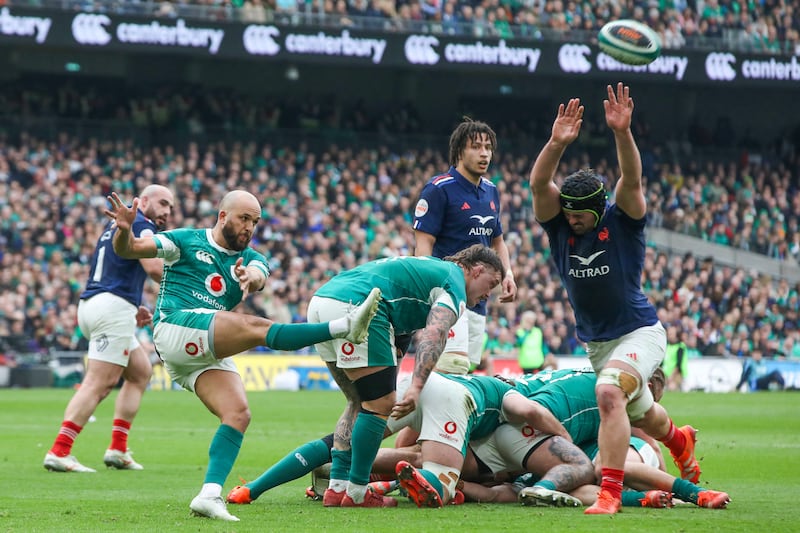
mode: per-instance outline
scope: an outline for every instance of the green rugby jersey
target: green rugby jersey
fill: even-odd
[[[164,259],[164,271],[153,320],[155,325],[173,310],[198,309],[230,310],[241,302],[243,294],[233,270],[237,261],[242,256],[244,266],[253,266],[259,268],[265,275],[269,274],[265,257],[249,247],[240,252],[224,248],[214,243],[211,229],[177,229],[153,235],[158,249],[157,256]]]
[[[514,388],[526,397],[530,397],[536,392],[550,382],[562,379],[566,377],[574,375],[582,372],[580,370],[572,369],[553,370],[549,369],[533,374],[526,374],[518,378],[514,378]]]
[[[552,380],[529,397],[546,408],[560,421],[572,438],[574,443],[580,447],[586,443],[596,441],[599,429],[600,419],[595,393],[596,375],[590,371],[575,371],[570,374],[557,379]]]
[[[498,426],[506,421],[502,413],[503,398],[508,391],[512,389],[511,385],[492,377],[476,375],[467,376],[448,374],[440,374],[444,377],[461,384],[470,391],[476,403],[477,410],[469,415],[472,423],[472,428],[469,436],[469,440],[482,438],[491,434]]]
[[[431,257],[400,256],[372,261],[336,275],[316,291],[315,295],[346,302],[361,303],[375,286],[381,289],[382,295],[378,313],[388,319],[396,335],[406,334],[424,328],[430,309],[435,305],[441,305],[450,309],[459,317],[466,307],[466,286],[462,268],[455,263]]]

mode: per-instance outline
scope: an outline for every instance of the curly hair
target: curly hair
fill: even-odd
[[[450,256],[444,257],[443,260],[454,262],[464,267],[470,268],[479,264],[483,264],[498,272],[503,273],[504,268],[502,262],[497,254],[492,248],[479,244],[475,244]]]
[[[483,122],[474,120],[465,116],[462,121],[451,134],[449,145],[449,164],[454,167],[458,165],[462,151],[466,148],[467,141],[471,140],[475,140],[481,135],[485,134],[490,142],[493,152],[496,151],[497,145],[496,135],[492,128],[487,124]]]
[[[590,212],[595,215],[595,227],[603,216],[606,206],[606,196],[604,187],[602,182],[593,170],[589,168],[584,168],[568,176],[562,185],[560,193],[561,206],[566,211],[578,212],[583,211]]]

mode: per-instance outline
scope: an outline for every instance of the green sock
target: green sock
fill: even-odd
[[[250,490],[251,499],[257,499],[261,494],[270,489],[298,478],[327,463],[331,460],[331,451],[327,443],[320,439],[305,444],[292,451],[277,463],[264,472],[260,477],[246,485]]]
[[[215,483],[220,485],[224,484],[231,470],[240,450],[244,435],[236,429],[225,424],[221,424],[218,429],[211,442],[209,450],[209,462],[205,476],[204,483]]]
[[[672,491],[676,496],[682,500],[696,504],[697,503],[698,495],[703,489],[692,483],[689,481],[678,478],[673,482]]]
[[[443,486],[441,482],[435,474],[425,469],[417,469],[418,473],[420,473],[431,485],[437,492],[442,500],[444,497],[443,490]]]
[[[641,500],[646,497],[645,492],[624,490],[622,493],[622,506],[627,506],[642,507]]]
[[[372,466],[383,438],[383,434],[387,424],[385,419],[370,413],[360,412],[357,417],[352,432],[351,442],[352,448],[352,465],[350,471],[349,481],[358,485],[367,485]]]
[[[550,490],[557,490],[555,485],[556,484],[551,481],[547,480],[539,480],[533,485],[543,487]]]
[[[341,450],[331,449],[331,461],[332,463],[330,475],[330,479],[341,480],[348,480],[351,467],[352,455],[352,450]]]
[[[265,340],[266,346],[278,350],[283,350],[288,351],[295,350],[332,339],[328,322],[322,323],[307,323],[285,324],[273,323],[269,329]]]

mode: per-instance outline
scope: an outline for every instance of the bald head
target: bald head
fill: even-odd
[[[249,192],[241,190],[236,190],[228,193],[220,200],[218,219],[213,231],[214,237],[218,244],[229,249],[240,251],[245,249],[249,244],[261,216],[261,205],[257,198]]]
[[[156,227],[160,230],[166,229],[169,220],[172,214],[174,206],[174,198],[171,190],[166,187],[155,184],[150,184],[141,191],[139,208],[144,215],[155,223]]]
[[[242,190],[235,190],[227,193],[222,199],[219,205],[219,211],[230,211],[236,208],[247,208],[254,209],[260,212],[261,208],[260,204],[257,198],[249,192]]]

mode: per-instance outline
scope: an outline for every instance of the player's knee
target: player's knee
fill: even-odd
[[[388,415],[394,403],[395,398],[397,367],[386,367],[381,370],[372,374],[362,377],[353,382],[361,401],[361,408],[383,415]]]
[[[641,387],[641,381],[636,375],[619,368],[605,368],[597,375],[597,386],[598,402],[601,402],[601,397],[606,400],[611,400],[615,395],[612,390],[602,386],[610,386],[620,390],[628,401],[637,396]]]

